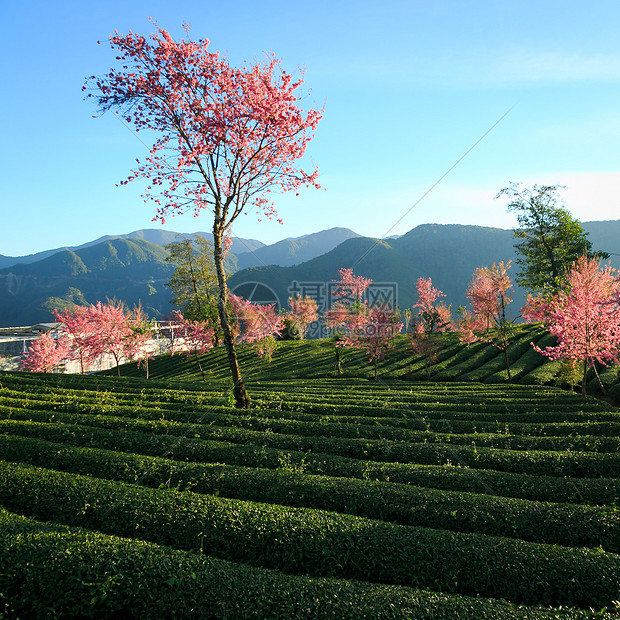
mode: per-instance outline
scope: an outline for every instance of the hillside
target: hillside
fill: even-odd
[[[202,382],[1,372],[0,441],[0,557],[5,612],[11,617],[74,617],[207,618],[451,618],[468,619],[617,618],[620,575],[620,517],[616,508],[620,495],[620,415],[611,405],[551,388],[537,386],[322,379],[248,381],[255,407],[249,411],[233,410],[227,402],[228,381]]]
[[[515,257],[511,230],[477,226],[424,224],[399,237],[380,241],[358,236],[349,229],[335,228],[266,246],[257,240],[235,238],[228,260],[229,271],[233,272],[249,262],[278,263],[241,269],[230,278],[231,289],[244,296],[263,301],[277,301],[280,306],[286,306],[289,294],[318,294],[322,307],[328,303],[329,283],[337,278],[338,268],[351,266],[356,274],[372,278],[379,294],[396,298],[401,309],[410,306],[416,300],[415,283],[419,277],[431,277],[434,284],[447,295],[445,301],[455,308],[466,304],[465,291],[475,268]],[[140,300],[151,316],[158,317],[169,310],[169,291],[162,285],[169,279],[172,269],[164,260],[166,253],[162,245],[178,238],[179,233],[152,229],[133,232],[123,236],[105,237],[75,249],[49,251],[44,259],[33,262],[25,261],[0,269],[0,326],[50,321],[49,309],[68,303],[85,303],[115,297],[133,305]],[[584,224],[595,249],[602,249],[612,254],[610,261],[613,266],[620,267],[620,220],[606,222],[588,222]],[[514,300],[508,310],[516,317],[524,301],[524,292],[515,287]],[[511,273],[513,279],[518,268],[514,264]]]
[[[148,315],[157,317],[169,310],[169,293],[164,284],[171,276],[173,269],[165,260],[167,253],[161,246],[141,240],[131,240],[118,238],[75,251],[65,250],[32,264],[20,264],[0,270],[0,326],[23,325],[50,320],[53,307],[59,308],[68,302],[79,303],[91,303],[108,298],[115,298],[125,301],[130,307],[141,302]]]
[[[237,272],[229,280],[231,289],[243,289],[243,284],[249,282],[259,282],[273,289],[281,305],[286,305],[290,293],[296,290],[293,283],[298,282],[301,290],[305,283],[321,283],[325,293],[322,301],[327,302],[328,283],[338,278],[338,269],[344,267],[352,268],[356,274],[371,278],[375,285],[390,287],[395,283],[398,291],[398,305],[402,308],[410,306],[416,301],[415,283],[419,277],[431,277],[434,284],[446,294],[446,302],[452,304],[454,308],[466,304],[465,291],[475,268],[497,261],[514,259],[511,231],[476,226],[446,225],[429,224],[417,227],[402,237],[388,240],[375,240],[363,237],[349,239],[328,253],[297,266],[287,267],[268,266],[251,268]],[[523,291],[516,289],[513,308],[520,308],[524,299]]]
[[[398,304],[402,309],[416,302],[415,283],[419,277],[431,277],[434,285],[446,294],[445,302],[452,305],[453,309],[469,305],[465,293],[475,268],[495,262],[513,260],[513,265],[509,274],[514,279],[519,267],[515,264],[516,254],[511,230],[479,226],[424,224],[397,238],[378,240],[361,237],[349,239],[326,254],[296,266],[287,267],[269,266],[255,267],[236,272],[230,279],[231,289],[252,290],[243,283],[260,283],[270,288],[281,306],[286,306],[290,293],[303,292],[303,283],[315,283],[308,291],[319,285],[323,286],[322,302],[326,301],[329,282],[338,279],[338,269],[344,267],[352,268],[356,274],[371,278],[376,285],[385,286],[396,285],[398,292]],[[601,249],[611,253],[610,264],[620,268],[620,220],[608,222],[590,222],[583,225],[595,249]],[[513,319],[517,317],[526,297],[525,291],[515,285],[513,291],[513,301],[508,310]]]
[[[153,244],[163,246],[176,240],[180,237],[186,238],[198,235],[210,238],[212,234],[207,232],[183,233],[158,229],[144,229],[121,235],[107,235],[86,243],[76,246],[57,248],[23,256],[7,256],[0,254],[0,269],[23,263],[30,264],[41,261],[60,252],[73,251],[73,252],[114,240],[118,239],[139,240],[146,241]],[[232,254],[254,251],[264,246],[263,242],[253,239],[245,239],[234,237],[231,249]]]

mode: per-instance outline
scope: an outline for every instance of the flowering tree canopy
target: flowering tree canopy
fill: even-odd
[[[174,355],[176,349],[183,349],[188,357],[192,356],[195,358],[202,376],[202,380],[206,383],[206,377],[199,356],[207,353],[213,348],[214,344],[215,333],[213,328],[208,321],[195,321],[185,318],[179,311],[173,311],[172,316],[175,325],[168,325],[168,332],[171,342],[171,355]]]
[[[289,297],[289,303],[290,311],[287,317],[292,328],[295,329],[300,339],[304,339],[309,326],[313,322],[318,320],[318,305],[316,300],[308,296],[302,297],[299,296],[295,297]]]
[[[239,296],[232,294],[229,297],[236,323],[235,330],[236,335],[241,343],[250,343],[256,351],[259,357],[266,357],[270,362],[275,346],[275,336],[279,336],[283,328],[283,318],[275,309],[275,304],[255,304]]]
[[[574,263],[567,275],[567,286],[554,295],[545,299],[541,297],[530,300],[526,312],[529,317],[543,318],[551,334],[556,337],[558,345],[542,349],[534,347],[544,355],[552,359],[568,359],[583,363],[582,393],[585,397],[587,369],[597,362],[606,365],[612,361],[617,361],[620,354],[620,278],[615,270],[608,265],[601,269],[599,260],[583,256]]]
[[[38,338],[34,340],[22,360],[21,365],[22,369],[33,372],[41,372],[46,373],[51,372],[62,362],[70,356],[70,351],[67,339],[63,337],[55,339],[48,333],[42,333]]]
[[[436,303],[440,297],[446,297],[443,292],[435,288],[432,284],[431,277],[426,279],[422,278],[417,279],[416,288],[418,295],[418,299],[417,303],[413,305],[413,309],[417,309],[417,320],[418,331],[425,333],[430,333],[446,331],[450,326],[452,322],[450,308],[441,303]]]
[[[323,318],[325,325],[336,332],[336,372],[340,375],[341,365],[339,349],[344,346],[366,351],[374,367],[374,376],[377,377],[377,362],[384,358],[391,346],[394,338],[403,328],[398,311],[386,305],[371,307],[363,297],[373,280],[359,276],[355,276],[351,268],[341,268],[338,272],[341,280],[335,281],[333,297],[337,301],[327,310]]]
[[[358,315],[355,321],[351,322],[351,326],[344,340],[344,345],[364,351],[369,357],[369,361],[373,363],[374,373],[374,378],[377,379],[378,373],[378,361],[383,360],[392,346],[395,338],[401,331],[403,327],[398,310],[385,305],[370,308],[362,315]],[[364,317],[361,321],[359,317]]]
[[[424,356],[427,381],[430,377],[432,364],[437,361],[441,351],[441,342],[438,337],[439,333],[447,331],[452,325],[451,309],[443,303],[436,303],[438,299],[446,296],[443,292],[433,286],[430,278],[418,278],[416,285],[419,300],[413,305],[412,310],[418,310],[410,337],[414,354]]]
[[[509,339],[513,329],[513,323],[506,318],[506,307],[511,301],[510,290],[512,286],[512,281],[507,272],[511,265],[511,261],[505,264],[502,260],[499,264],[494,263],[491,267],[484,267],[476,269],[466,295],[471,302],[472,312],[464,311],[457,324],[460,330],[460,340],[469,344],[478,341],[490,342],[503,352],[508,379],[510,383],[511,377],[508,350]]]
[[[129,323],[129,317],[122,302],[109,299],[107,304],[99,302],[89,307],[89,317],[92,327],[89,339],[89,346],[95,355],[109,355],[114,358],[118,376],[120,376],[120,361],[125,357],[131,355],[132,347],[131,341],[132,333]]]
[[[214,258],[219,288],[218,311],[233,380],[237,407],[248,408],[250,404],[238,364],[227,313],[228,294],[223,263],[225,236],[234,220],[250,206],[269,217],[276,215],[268,194],[273,190],[297,192],[301,186],[318,186],[316,169],[307,172],[294,163],[302,157],[322,115],[322,111],[300,109],[298,92],[302,82],[284,71],[276,58],[270,57],[262,64],[233,68],[220,54],[208,51],[209,40],[176,42],[165,30],[160,29],[148,39],[136,34],[110,36],[110,43],[122,65],[99,79],[93,76],[90,81],[96,91],[101,111],[118,109],[125,120],[139,129],[155,130],[159,135],[145,161],[140,163],[128,179],[145,178],[150,180],[145,196],[157,204],[157,218],[163,222],[167,216],[192,210],[197,215],[205,208],[213,213]]]
[[[98,354],[95,347],[93,347],[93,333],[94,325],[91,319],[88,306],[81,306],[77,305],[62,311],[55,310],[53,314],[56,320],[63,324],[63,330],[68,339],[69,353],[71,359],[79,360],[81,372],[84,375],[86,368],[97,358]]]

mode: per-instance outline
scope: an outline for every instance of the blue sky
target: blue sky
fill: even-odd
[[[274,52],[288,70],[305,67],[306,102],[326,109],[306,156],[318,166],[323,190],[305,189],[300,196],[276,196],[276,207],[284,225],[243,215],[234,228],[235,235],[271,242],[340,225],[370,236],[398,235],[426,222],[475,224],[511,228],[516,220],[494,196],[511,181],[567,185],[563,193],[566,207],[581,221],[620,218],[620,4],[615,1],[569,2],[537,0],[506,3],[497,1],[359,0],[330,2],[170,0],[87,2],[37,0],[26,3],[0,2],[2,148],[0,152],[0,255],[20,255],[64,245],[77,245],[104,235],[162,226],[153,222],[154,204],[142,202],[140,185],[117,186],[147,149],[113,114],[94,119],[94,103],[84,100],[81,86],[88,75],[103,73],[115,64],[113,52],[104,42],[112,31],[152,33],[149,16],[180,39],[184,20],[192,25],[192,39],[209,38],[211,50],[225,51],[231,64],[263,58],[263,52]],[[168,219],[165,229],[187,232],[211,229],[210,214],[206,211],[198,218],[185,216]],[[507,111],[511,110],[423,199],[419,200]]]

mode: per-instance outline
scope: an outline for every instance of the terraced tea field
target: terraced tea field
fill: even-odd
[[[270,381],[286,379],[313,379],[333,377],[335,364],[334,341],[330,339],[279,342],[271,363],[259,359],[249,345],[239,346],[238,355],[244,378],[256,381]],[[459,342],[457,334],[447,333],[443,335],[443,347],[438,360],[430,368],[430,380],[436,382],[460,381],[467,382],[473,381],[494,384],[508,383],[503,353],[491,344],[482,342],[468,346]],[[534,325],[517,325],[508,348],[512,382],[524,385],[552,385],[567,386],[566,382],[558,377],[562,362],[548,360],[531,347],[532,342],[543,348],[555,343],[555,339]],[[427,377],[424,357],[413,354],[409,339],[403,334],[395,339],[394,348],[378,365],[381,380],[425,381]],[[186,380],[202,380],[196,361],[183,355],[157,357],[150,365],[151,378],[173,378]],[[365,353],[348,349],[341,352],[342,362],[342,378],[373,378],[373,370]],[[209,380],[228,381],[229,373],[225,350],[220,347],[201,357],[201,364]],[[601,366],[598,371],[608,395],[620,403],[620,367],[613,365],[607,367]],[[145,377],[145,372],[133,363],[122,367],[122,376]],[[588,391],[593,394],[600,394],[601,390],[594,371],[590,370],[588,377]],[[115,375],[117,370],[110,370],[109,375]],[[582,377],[578,375],[576,383],[580,383]]]
[[[10,617],[92,616],[256,618],[546,618],[615,617],[620,599],[620,413],[608,404],[544,386],[449,383],[370,382],[363,379],[258,380],[248,385],[256,408],[242,413],[231,408],[225,382],[188,382],[124,378],[0,373],[0,610]]]

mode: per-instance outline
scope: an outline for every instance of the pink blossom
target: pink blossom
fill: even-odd
[[[41,372],[46,373],[51,372],[62,362],[69,357],[70,351],[67,338],[63,337],[55,339],[48,333],[42,333],[37,339],[33,341],[27,352],[24,356],[21,363],[22,369],[33,372]]]
[[[287,316],[299,332],[301,339],[305,338],[306,333],[309,325],[318,320],[318,305],[315,299],[308,296],[302,297],[298,296],[294,298],[289,296],[289,306],[291,310]]]
[[[595,361],[604,365],[618,360],[620,352],[620,278],[615,270],[608,265],[600,269],[600,261],[583,256],[572,265],[567,277],[567,286],[546,301],[544,319],[551,334],[556,337],[558,345],[544,348],[534,347],[539,352],[552,359],[568,359],[583,362],[582,395],[585,393],[587,367],[595,367]]]

